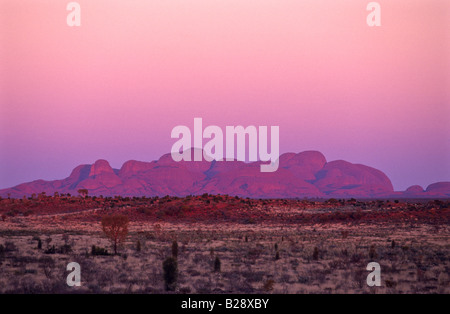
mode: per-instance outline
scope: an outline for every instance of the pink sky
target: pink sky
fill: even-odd
[[[366,5],[371,1],[295,0],[144,0],[116,1],[112,0],[78,1],[81,6],[81,27],[69,27],[66,23],[68,1],[0,0],[0,189],[36,179],[54,179],[67,177],[75,166],[104,158],[117,168],[130,159],[150,161],[169,151],[174,141],[170,136],[171,128],[181,124],[193,127],[193,117],[202,117],[204,125],[280,125],[280,152],[320,150],[329,161],[339,159],[365,164],[380,169],[390,177],[397,191],[414,184],[427,185],[435,181],[450,181],[450,2],[446,0],[381,0],[381,27],[368,28]]]

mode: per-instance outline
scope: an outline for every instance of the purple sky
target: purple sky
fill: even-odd
[[[130,159],[152,161],[169,152],[174,141],[170,137],[171,128],[181,124],[193,128],[193,117],[202,117],[204,125],[280,125],[280,152],[321,151],[329,161],[339,159],[365,164],[380,169],[390,177],[396,190],[403,190],[414,184],[425,186],[438,181],[450,181],[450,2],[446,0],[379,1],[382,10],[381,27],[367,27],[367,1],[345,1],[253,0],[81,1],[81,27],[67,27],[66,1],[1,0],[0,9],[0,189],[36,179],[57,179],[67,177],[75,166],[104,158],[117,168]]]

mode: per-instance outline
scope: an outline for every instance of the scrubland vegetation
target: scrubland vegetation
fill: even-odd
[[[3,218],[0,222],[0,293],[450,293],[450,249],[449,232],[450,208],[448,201],[378,201],[332,200],[322,201],[300,200],[255,200],[216,195],[191,196],[184,198],[104,198],[39,195],[31,199],[0,199],[0,213]],[[378,262],[381,266],[382,287],[369,287],[366,283],[367,272],[366,267],[369,262]],[[69,262],[78,262],[81,267],[81,287],[69,287],[66,283],[67,272],[66,267]],[[104,226],[115,226],[113,217],[118,217],[124,229],[111,231]]]

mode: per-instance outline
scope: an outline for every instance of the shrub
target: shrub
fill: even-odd
[[[25,217],[26,217],[33,214],[34,212],[32,210],[28,210],[24,212],[23,215]]]
[[[173,257],[168,257],[163,263],[163,271],[166,291],[171,291],[175,290],[177,278],[178,278],[178,269],[177,260]]]
[[[91,249],[91,254],[94,256],[101,255],[105,256],[109,255],[108,251],[105,249],[101,247],[96,247],[98,246],[93,245]]]
[[[13,242],[7,241],[6,243],[5,241],[5,246],[4,251],[6,252],[17,251],[17,247],[16,246]]]
[[[55,245],[51,245],[53,246],[47,248],[44,252],[46,254],[54,254],[56,253],[56,249]]]
[[[280,258],[278,250],[277,249],[275,256],[275,260],[279,260]]]
[[[358,263],[360,262],[362,258],[361,254],[356,253],[354,254],[350,257],[350,262],[353,263]]]
[[[375,246],[373,245],[370,247],[369,254],[370,259],[374,259],[377,258],[377,254],[375,248]]]
[[[214,263],[214,272],[220,272],[221,270],[221,262],[218,256],[216,256]]]
[[[136,250],[137,252],[141,252],[141,244],[140,240],[138,240],[136,246]]]
[[[63,234],[62,238],[65,244],[68,244],[70,239],[70,238],[69,234],[65,233],[66,234]]]
[[[39,259],[39,261],[40,266],[43,270],[44,274],[45,274],[46,278],[52,278],[52,274],[55,267],[55,261],[50,257],[46,256]]]
[[[60,247],[58,251],[59,251],[60,254],[67,254],[72,252],[72,248],[71,245],[67,244],[64,244],[64,245]]]
[[[313,260],[316,260],[316,262],[319,258],[319,251],[317,247],[315,247],[313,253]]]
[[[174,242],[173,240],[172,247],[172,257],[176,259],[178,256],[178,244],[176,240]]]
[[[389,279],[385,280],[386,287],[389,288],[395,288],[397,284],[397,283],[392,280],[387,280]]]
[[[268,292],[272,290],[273,290],[274,282],[275,284],[274,280],[270,279],[266,281],[263,286],[263,290],[266,292]]]

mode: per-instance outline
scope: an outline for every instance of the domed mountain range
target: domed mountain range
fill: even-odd
[[[120,169],[113,169],[106,160],[97,160],[93,165],[80,165],[73,170],[69,177],[61,180],[46,181],[40,180],[21,184],[14,187],[0,190],[0,196],[22,197],[44,192],[50,195],[55,192],[77,194],[79,189],[87,189],[89,195],[120,196],[182,196],[207,193],[212,194],[224,194],[255,198],[399,198],[450,198],[450,182],[442,182],[431,184],[425,189],[415,184],[403,192],[395,192],[389,178],[381,171],[371,167],[340,160],[327,162],[323,154],[317,151],[307,151],[299,153],[285,153],[280,156],[278,170],[270,173],[260,171],[260,162],[247,163],[239,161],[173,161],[170,154],[163,155],[158,161],[146,162],[131,160],[124,163]]]

